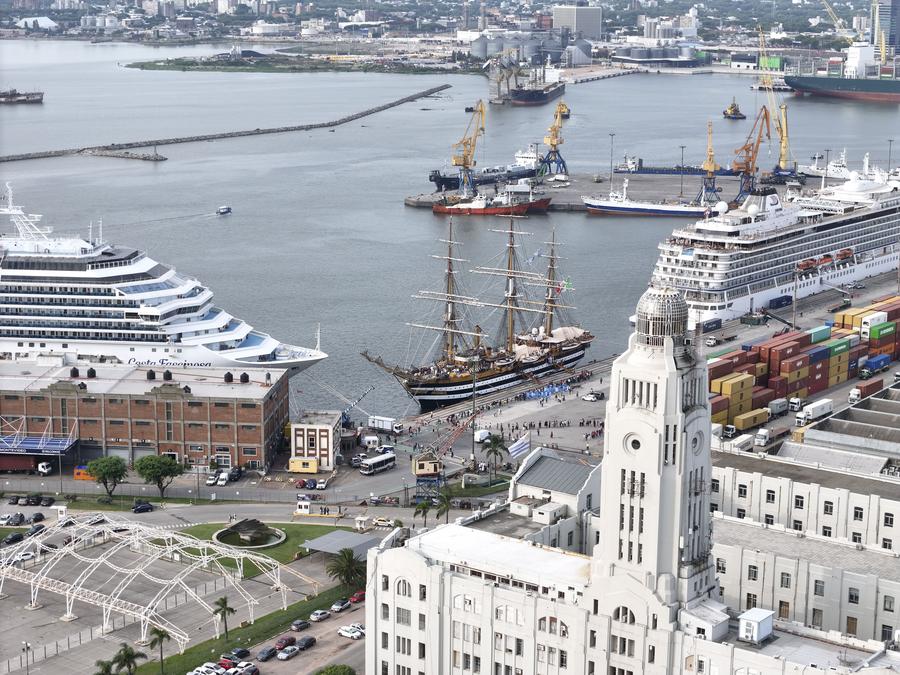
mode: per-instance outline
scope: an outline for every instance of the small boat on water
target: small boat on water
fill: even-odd
[[[733,100],[723,112],[723,117],[727,119],[735,120],[739,120],[746,119],[746,115],[741,112],[735,98]]]
[[[611,190],[607,199],[597,197],[583,196],[582,200],[586,207],[589,214],[608,214],[627,215],[703,217],[710,212],[710,206],[702,201],[698,203],[675,201],[658,201],[636,200],[627,197],[628,180],[624,179],[621,192]]]
[[[43,102],[43,92],[21,92],[14,89],[0,91],[0,104],[39,104]]]
[[[217,216],[218,215],[225,215],[230,214],[232,213],[232,209],[229,205],[224,205],[219,207],[216,211]]]
[[[437,214],[460,215],[526,215],[532,213],[545,213],[549,207],[552,198],[537,198],[534,194],[531,184],[528,180],[523,180],[517,183],[507,185],[503,190],[492,196],[478,194],[468,199],[445,198],[433,204],[433,213]]]

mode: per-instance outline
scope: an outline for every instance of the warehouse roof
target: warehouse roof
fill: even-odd
[[[303,547],[311,551],[335,554],[346,548],[353,550],[355,556],[365,560],[368,549],[378,545],[383,537],[368,535],[346,530],[335,530],[315,539],[305,541]]]
[[[574,495],[580,491],[595,467],[591,465],[562,460],[559,458],[545,455],[538,458],[517,480],[518,484]]]

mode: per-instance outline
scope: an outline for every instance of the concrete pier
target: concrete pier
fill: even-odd
[[[0,156],[0,162],[10,162],[82,154],[92,154],[105,156],[124,157],[123,151],[144,147],[168,145],[234,138],[240,137],[294,132],[337,127],[397,106],[436,94],[449,88],[453,85],[444,84],[350,115],[330,121],[308,124],[217,133],[171,138],[155,139],[95,146]],[[138,159],[148,159],[135,153],[129,153],[127,158]]]

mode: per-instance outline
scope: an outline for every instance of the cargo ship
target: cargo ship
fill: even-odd
[[[508,185],[495,195],[491,196],[480,194],[468,199],[445,198],[435,203],[432,208],[434,214],[455,215],[525,215],[533,213],[546,213],[552,198],[537,198],[528,179],[523,179],[517,183]]]
[[[632,156],[630,157],[626,154],[623,161],[614,167],[614,173],[621,173],[669,175],[697,175],[701,176],[706,175],[707,171],[701,165],[667,166],[657,166],[645,165],[641,158]],[[735,171],[729,167],[719,167],[715,172],[716,175],[728,176],[738,175]]]
[[[435,347],[437,353],[422,366],[412,367],[390,365],[364,351],[363,356],[391,374],[419,404],[423,412],[506,389],[549,373],[563,372],[583,358],[594,337],[590,332],[565,319],[573,307],[561,298],[573,290],[570,282],[559,274],[555,234],[551,238],[547,254],[538,251],[525,261],[521,260],[521,238],[528,233],[516,231],[511,221],[508,230],[494,230],[507,236],[506,250],[501,264],[475,268],[474,273],[503,279],[502,295],[497,302],[481,300],[466,293],[457,274],[457,263],[465,262],[456,255],[452,221],[447,232],[445,255],[436,257],[447,261],[441,291],[419,291],[413,298],[437,303],[439,320],[429,323],[409,323],[410,328],[436,331],[440,336]],[[499,311],[502,316],[495,345],[487,344],[489,339],[480,326],[461,312],[463,308],[486,311],[486,316]],[[522,268],[538,257],[547,258],[546,273],[529,271]],[[542,298],[528,299],[530,288],[537,288]]]
[[[790,194],[783,202],[773,187],[754,190],[738,208],[729,210],[717,204],[715,215],[677,229],[659,245],[659,257],[650,281],[682,290],[688,303],[690,327],[710,321],[735,319],[770,306],[770,301],[783,302],[784,296],[803,298],[889,271],[896,271],[900,258],[900,180],[874,181],[854,175],[848,182],[822,189]]]
[[[608,198],[583,196],[582,200],[589,214],[602,215],[633,215],[675,217],[702,217],[710,212],[709,204],[701,202],[662,201],[634,200],[627,196],[628,179],[624,179],[621,191],[610,190]]]
[[[839,77],[809,76],[798,76],[786,75],[784,79],[786,84],[792,88],[798,93],[858,100],[896,103],[900,103],[900,79],[853,78]]]
[[[43,92],[20,92],[14,89],[0,91],[0,104],[39,104],[43,102]]]
[[[532,106],[545,104],[561,96],[565,93],[565,83],[561,82],[539,82],[535,83],[529,83],[524,86],[510,89],[509,100],[513,105]]]
[[[527,150],[515,152],[513,164],[486,167],[472,171],[474,185],[495,184],[502,182],[512,182],[522,179],[536,176],[541,158],[536,144],[530,144]],[[436,191],[459,190],[459,169],[436,169],[429,172],[429,180],[435,184]]]

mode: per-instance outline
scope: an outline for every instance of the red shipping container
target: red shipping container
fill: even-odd
[[[858,368],[850,368],[848,371],[848,379],[853,379],[857,377],[858,377]]]
[[[736,373],[749,374],[754,375],[754,379],[755,377],[756,365],[752,364],[746,364],[735,368],[734,372]]]
[[[776,354],[779,359],[784,360],[796,354],[800,348],[797,342],[793,341],[776,346],[770,350],[770,358]]]
[[[809,377],[805,378],[801,378],[792,383],[787,383],[787,392],[791,394],[808,387],[808,383]]]
[[[782,398],[786,396],[787,390],[787,379],[780,376],[770,376],[768,383],[768,385],[775,393],[777,398]]]
[[[810,369],[809,373],[810,377],[817,373],[827,373],[829,369],[829,360],[824,360],[810,365]]]
[[[772,400],[776,398],[775,393],[772,389],[764,388],[752,395],[752,405],[753,409],[764,407],[769,404]]]
[[[720,359],[731,362],[734,368],[747,364],[747,353],[742,350],[736,350],[719,356]]]
[[[733,365],[728,361],[720,361],[709,366],[709,378],[710,382],[715,379],[722,377],[732,372]]]
[[[780,365],[779,372],[783,374],[795,371],[809,366],[809,354],[800,354],[786,359],[783,359]]]
[[[712,415],[726,410],[727,410],[729,406],[729,400],[727,397],[719,395],[714,397],[709,400]]]
[[[814,383],[810,382],[807,390],[809,395],[811,396],[826,390],[828,387],[828,378],[824,378]]]

